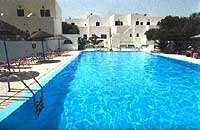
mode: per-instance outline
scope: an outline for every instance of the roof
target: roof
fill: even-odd
[[[39,40],[51,37],[55,36],[53,35],[43,31],[38,31],[34,33],[30,36],[31,41],[32,40]]]

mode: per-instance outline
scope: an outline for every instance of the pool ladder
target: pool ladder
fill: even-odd
[[[15,78],[19,80],[31,93],[33,97],[34,113],[36,119],[38,118],[41,112],[44,107],[44,99],[43,88],[42,86],[35,77],[30,77],[39,85],[40,89],[40,96],[37,100],[36,93],[34,93],[34,91],[30,89],[30,88],[24,81],[21,77],[13,74],[11,74],[8,78],[8,92],[12,91],[11,90],[10,84],[9,80],[12,78]]]

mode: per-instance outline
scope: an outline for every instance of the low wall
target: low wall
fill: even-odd
[[[42,42],[40,41],[6,41],[7,48],[9,57],[10,60],[15,59],[19,59],[17,58],[24,57],[34,55],[38,53],[42,53]],[[58,49],[59,47],[59,41],[60,43],[60,47],[62,51],[71,50],[78,50],[78,36],[67,36],[71,41],[72,39],[73,44],[64,44],[64,40],[52,40],[44,41],[44,48],[46,53],[49,50],[53,50],[53,51]],[[0,60],[5,60],[6,58],[5,54],[5,50],[4,46],[3,41],[0,40]],[[36,44],[36,48],[34,50],[32,47],[32,43],[34,43]]]
[[[42,45],[41,41],[34,41],[35,45],[36,43],[36,48],[34,49],[33,50],[32,45],[33,41],[6,41],[7,48],[8,52],[9,59],[16,59],[21,57],[30,56],[34,54],[36,54],[42,52]],[[5,60],[6,58],[5,54],[5,50],[4,46],[3,41],[0,41],[0,60]],[[44,41],[44,46],[46,52],[47,50],[47,42]]]
[[[63,44],[63,41],[61,40],[48,40],[47,43],[48,50],[57,50],[59,47],[59,43],[60,45],[60,49],[63,50],[62,48]]]

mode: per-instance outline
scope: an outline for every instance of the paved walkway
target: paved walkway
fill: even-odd
[[[30,72],[37,77],[35,78],[40,81],[45,78],[48,74],[57,68],[63,65],[68,61],[75,56],[77,56],[79,52],[77,51],[73,51],[75,52],[66,52],[68,53],[64,56],[54,57],[56,58],[50,59],[56,63],[44,63],[35,65],[31,65],[29,69],[21,69],[22,75],[25,74],[25,76],[26,76],[27,72]],[[4,80],[1,79],[0,84],[0,110],[4,109],[7,106],[18,99],[18,100],[22,100],[21,96],[26,92],[28,92],[28,89],[20,82],[22,81],[16,81],[15,77],[14,79],[13,77],[13,82],[10,82],[11,87],[11,91],[9,93],[8,90],[8,83]],[[34,80],[30,78],[26,80],[24,80],[27,85],[31,88],[36,84]],[[16,71],[18,72],[17,68]],[[28,77],[24,77],[25,78],[29,77],[27,76]]]

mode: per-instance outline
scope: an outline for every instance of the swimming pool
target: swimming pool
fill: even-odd
[[[193,129],[200,129],[200,66],[188,63],[161,57],[141,52],[83,52],[62,71],[45,86],[44,91],[44,108],[37,120],[34,119],[33,110],[33,105],[32,100],[28,101],[8,117],[0,123],[0,129],[57,129],[135,129]]]

